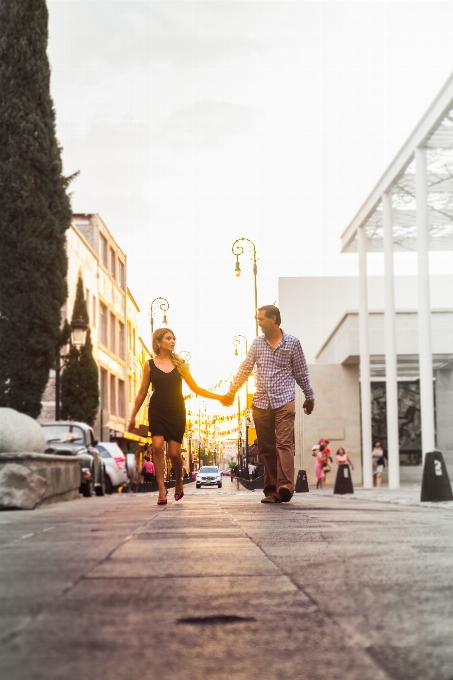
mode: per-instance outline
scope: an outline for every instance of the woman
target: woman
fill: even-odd
[[[149,405],[149,426],[152,436],[153,459],[159,494],[157,505],[167,504],[164,476],[164,460],[165,440],[168,445],[168,452],[175,475],[175,501],[179,500],[184,496],[182,474],[181,446],[184,434],[186,421],[186,413],[182,389],[182,378],[196,395],[221,401],[222,397],[199,387],[192,378],[187,365],[174,351],[176,340],[174,333],[169,328],[160,328],[153,333],[152,342],[154,358],[145,364],[142,382],[130,418],[128,429],[132,430],[135,426],[136,415],[147,395],[151,383],[153,390]]]
[[[319,445],[319,444],[312,447],[312,454],[316,459],[315,472],[317,480],[316,488],[323,489],[323,483],[325,483],[326,475],[324,468],[328,465],[328,460],[327,455],[325,451],[325,445]]]
[[[380,487],[382,479],[382,474],[385,464],[384,451],[380,440],[376,440],[374,444],[372,452],[373,486],[376,487]]]
[[[348,455],[345,451],[344,448],[341,447],[337,450],[336,455],[336,461],[337,465],[346,464],[350,465],[350,466],[354,471],[354,467]]]

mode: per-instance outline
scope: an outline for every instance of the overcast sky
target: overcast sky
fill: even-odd
[[[149,304],[154,297],[163,296],[170,302],[169,323],[178,336],[178,347],[192,352],[192,373],[206,387],[227,376],[233,365],[232,337],[238,332],[254,338],[252,262],[242,257],[242,277],[235,279],[232,241],[244,235],[256,243],[259,259],[259,305],[276,301],[278,277],[357,272],[356,255],[339,255],[339,236],[453,71],[453,2],[391,2],[215,1],[49,0],[52,89],[66,174],[81,170],[72,187],[74,211],[99,213],[128,257],[129,286],[143,312],[142,334],[149,343]],[[413,263],[399,257],[395,273],[413,270]],[[378,273],[382,256],[371,256],[370,272]]]

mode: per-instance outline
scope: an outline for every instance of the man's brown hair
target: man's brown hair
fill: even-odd
[[[258,308],[258,311],[263,311],[265,312],[265,316],[270,319],[274,316],[276,317],[276,323],[279,327],[281,324],[281,318],[280,311],[276,306],[272,305],[266,305]]]

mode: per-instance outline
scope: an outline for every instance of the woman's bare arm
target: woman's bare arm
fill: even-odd
[[[141,385],[134,404],[128,426],[129,431],[135,428],[135,423],[136,415],[143,403],[147,395],[150,383],[150,369],[149,362],[145,362],[144,371],[142,380]]]
[[[193,392],[199,396],[216,400],[221,401],[222,396],[209,391],[202,388],[198,386],[193,378],[190,373],[188,369],[187,369],[184,375],[184,379],[188,386]]]

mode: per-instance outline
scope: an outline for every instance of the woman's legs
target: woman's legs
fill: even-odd
[[[377,473],[376,476],[376,485],[377,487],[381,487],[382,476],[381,473]]]
[[[155,468],[155,474],[157,481],[160,500],[166,500],[165,474],[165,460],[164,456],[165,452],[165,444],[163,436],[156,436],[152,438],[153,446],[153,460]]]
[[[182,493],[183,491],[182,469],[183,467],[181,455],[181,444],[172,440],[168,441],[168,452],[174,472],[175,478],[175,493]]]

